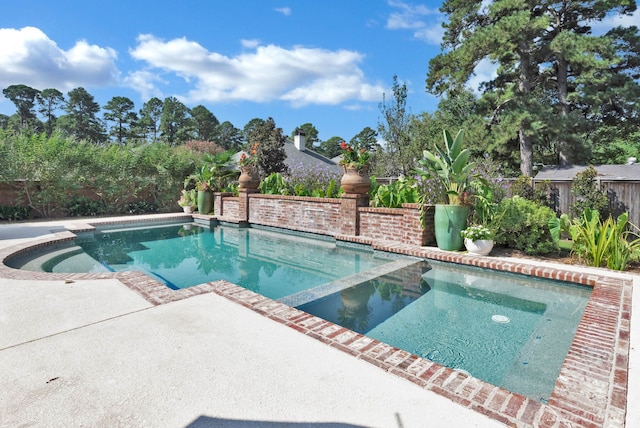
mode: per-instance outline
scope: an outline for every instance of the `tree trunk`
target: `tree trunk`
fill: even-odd
[[[530,67],[530,53],[526,40],[519,43],[519,54],[520,58],[519,71],[519,80],[518,84],[521,95],[524,99],[530,95],[532,82]],[[520,151],[521,164],[520,168],[523,175],[529,177],[533,177],[533,145],[531,136],[526,134],[526,130],[523,123],[520,123],[518,132]]]
[[[568,87],[567,85],[568,67],[566,60],[560,55],[558,56],[557,73],[557,82],[558,96],[561,109],[560,113],[566,124],[566,119],[569,114],[569,105],[567,101]],[[564,136],[559,136],[558,161],[559,165],[565,166],[570,164],[569,155],[570,148],[567,140],[562,137]]]
[[[521,171],[522,175],[529,177],[533,177],[533,149],[532,144],[531,137],[525,134],[524,129],[521,127],[518,134],[519,136],[520,155],[521,161]]]

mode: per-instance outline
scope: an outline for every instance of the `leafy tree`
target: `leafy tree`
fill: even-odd
[[[571,205],[570,210],[573,217],[579,219],[587,209],[593,209],[598,211],[604,217],[608,217],[611,213],[610,201],[606,190],[602,188],[600,184],[596,181],[598,175],[596,170],[593,166],[589,166],[588,168],[576,174],[572,182],[571,189],[571,193],[574,197],[575,202]]]
[[[337,136],[333,136],[325,141],[321,143],[319,147],[317,148],[317,152],[330,159],[340,155],[341,153],[340,144],[345,140],[341,137]]]
[[[284,147],[286,139],[281,128],[276,128],[275,122],[270,116],[266,121],[256,126],[251,133],[249,143],[252,145],[257,145],[258,165],[262,176],[265,177],[275,172],[286,172],[288,168],[284,162],[286,155]]]
[[[8,129],[9,123],[9,116],[2,114],[0,114],[0,129]]]
[[[295,135],[297,130],[300,129],[305,135],[305,143],[308,148],[313,148],[319,141],[318,135],[318,131],[312,123],[306,123],[301,125],[292,131],[291,135],[291,139],[293,139]]]
[[[363,148],[370,151],[373,151],[380,147],[377,141],[378,132],[369,127],[364,128],[349,141],[350,146],[357,150],[359,150]]]
[[[57,118],[54,113],[59,107],[63,105],[65,101],[63,93],[56,89],[52,88],[48,88],[41,91],[37,99],[39,107],[38,110],[41,115],[45,117],[45,133],[50,137],[55,127],[56,120]]]
[[[106,139],[105,131],[104,127],[96,115],[100,111],[100,107],[98,103],[94,101],[94,97],[83,88],[79,87],[68,92],[67,97],[67,102],[64,110],[67,114],[59,118],[58,123],[63,132],[75,137],[80,140],[85,140],[94,143],[103,143]]]
[[[383,139],[386,143],[386,150],[383,157],[374,169],[382,175],[387,175],[392,176],[401,174],[405,175],[411,171],[414,165],[415,161],[419,156],[409,148],[410,140],[411,115],[408,113],[406,105],[407,91],[406,84],[400,85],[397,76],[394,76],[392,88],[393,94],[393,98],[387,102],[383,94],[383,100],[379,105],[384,121],[379,123],[378,130]]]
[[[109,133],[111,136],[115,137],[117,143],[121,144],[125,143],[128,137],[132,136],[132,129],[134,128],[138,118],[134,110],[134,105],[133,101],[126,97],[118,96],[114,96],[104,107],[105,111],[104,117],[107,121],[111,121],[115,123]]]
[[[263,124],[265,122],[264,119],[258,118],[253,118],[245,125],[242,132],[243,136],[243,141],[247,142],[247,144],[250,140],[251,134],[256,127]]]
[[[160,131],[160,123],[162,115],[163,103],[159,98],[153,97],[145,103],[140,111],[140,118],[138,126],[142,130],[141,134],[146,138],[149,132],[151,133],[151,142],[155,142],[158,141],[158,135]]]
[[[241,146],[242,142],[242,132],[237,128],[229,121],[225,121],[219,125],[216,129],[216,144],[226,150],[239,150]]]
[[[174,97],[169,97],[164,99],[160,124],[160,129],[162,137],[165,141],[171,145],[175,145],[183,143],[189,139],[190,135],[190,127],[188,114],[189,110],[184,104]]]
[[[216,116],[203,105],[199,105],[191,109],[191,114],[194,124],[194,135],[197,140],[202,141],[215,141],[216,137],[216,129],[220,123]]]
[[[483,100],[489,107],[490,126],[498,128],[492,135],[499,144],[506,144],[515,139],[519,145],[521,173],[530,177],[533,173],[534,146],[554,151],[560,164],[571,161],[571,155],[585,154],[584,142],[579,136],[594,124],[589,112],[603,103],[595,101],[593,88],[598,87],[604,95],[600,101],[613,98],[622,101],[620,86],[634,86],[632,74],[624,74],[635,67],[632,60],[621,68],[621,58],[634,58],[623,52],[636,52],[637,27],[622,34],[616,29],[603,36],[592,36],[589,25],[615,13],[631,13],[635,8],[635,1],[623,0],[595,0],[579,2],[555,1],[496,0],[489,3],[466,0],[445,0],[441,9],[448,17],[442,47],[443,52],[431,60],[426,89],[438,95],[463,88],[481,61],[490,61],[498,66],[497,77],[483,85]]]
[[[36,118],[34,110],[35,102],[39,92],[38,90],[23,84],[16,85],[10,85],[2,91],[4,96],[15,104],[20,120],[20,128],[23,129],[27,126],[29,121]]]

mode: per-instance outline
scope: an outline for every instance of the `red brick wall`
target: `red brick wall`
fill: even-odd
[[[236,222],[239,217],[239,198],[237,197],[226,196],[219,198],[216,197],[214,201],[214,211],[218,219],[222,221]]]
[[[221,221],[262,225],[333,236],[359,237],[354,241],[382,240],[406,243],[420,246],[436,244],[433,226],[433,207],[427,207],[426,222],[427,226],[424,230],[421,226],[419,204],[404,204],[402,208],[368,208],[368,198],[351,194],[341,198],[319,198],[273,195],[241,192],[238,197],[233,197],[229,194],[217,193],[214,204],[214,216]]]
[[[396,241],[402,242],[403,234],[403,209],[383,208],[359,208],[360,236],[366,237],[378,240],[378,239]]]
[[[339,229],[340,218],[339,213],[341,200],[333,198],[318,198],[274,195],[252,194],[249,197],[249,223],[329,235],[335,235]]]

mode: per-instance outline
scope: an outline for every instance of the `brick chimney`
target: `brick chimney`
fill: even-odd
[[[298,128],[297,128],[295,132],[294,139],[294,144],[296,148],[300,151],[305,151],[306,149],[305,145],[306,135],[302,129]]]

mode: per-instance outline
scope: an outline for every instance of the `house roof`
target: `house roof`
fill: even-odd
[[[634,162],[633,164],[617,165],[593,165],[598,174],[597,179],[604,181],[640,181],[640,164]],[[576,174],[585,170],[589,166],[572,165],[574,166],[546,166],[541,169],[539,173],[535,176],[534,181],[541,181],[545,180],[554,181],[571,181],[575,178]]]
[[[308,150],[301,151],[297,149],[292,141],[287,140],[284,146],[286,155],[285,164],[291,169],[302,167],[307,168],[315,168],[322,167],[337,172],[341,172],[342,170],[339,165],[338,165],[330,159],[313,151],[306,149]]]
[[[285,163],[290,169],[307,168],[325,168],[333,172],[339,173],[343,171],[336,162],[308,149],[303,151],[298,150],[291,140],[287,139],[284,146],[286,156]],[[241,151],[232,156],[233,162],[237,164],[242,154],[247,152]]]

